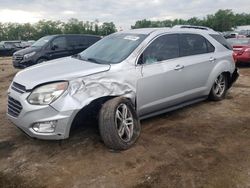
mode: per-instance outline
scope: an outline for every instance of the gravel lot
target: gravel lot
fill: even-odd
[[[0,161],[0,187],[38,188],[43,187],[54,187],[58,188],[69,187],[155,187],[177,187],[190,188],[195,187],[212,188],[245,188],[250,187],[250,67],[240,67],[241,76],[229,93],[224,101],[218,102],[212,102],[206,101],[169,113],[142,121],[142,134],[136,145],[127,151],[115,152],[108,150],[101,141],[96,124],[90,122],[76,130],[67,141],[44,141],[28,138],[11,123],[6,119],[6,91],[13,77],[18,70],[14,69],[11,64],[11,59],[1,58],[0,63]]]

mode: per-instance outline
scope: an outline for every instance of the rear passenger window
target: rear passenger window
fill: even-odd
[[[208,53],[207,44],[206,39],[203,37],[199,35],[195,34],[181,34],[180,37],[180,56],[185,56],[201,54]]]
[[[178,35],[176,34],[167,34],[169,35],[160,36],[147,47],[143,54],[143,63],[148,64],[156,62],[170,59],[174,58],[179,57],[179,52]]]
[[[88,42],[87,37],[80,37],[79,40],[79,46],[84,46],[84,47],[88,45]]]
[[[86,37],[78,36],[70,36],[69,39],[69,43],[70,47],[76,48],[79,47],[85,47],[87,46],[87,42]]]

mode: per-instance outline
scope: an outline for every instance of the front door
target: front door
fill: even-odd
[[[54,59],[68,56],[70,55],[66,39],[65,37],[58,37],[54,39],[51,43],[51,49],[49,53],[49,57],[50,59]]]

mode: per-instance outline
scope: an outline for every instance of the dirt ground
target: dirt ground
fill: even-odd
[[[212,102],[206,101],[169,113],[142,121],[142,134],[136,145],[127,151],[117,152],[108,150],[101,141],[96,124],[90,123],[80,128],[71,135],[70,139],[63,141],[44,141],[31,139],[26,136],[6,119],[6,105],[7,89],[13,77],[17,71],[11,66],[11,59],[0,59],[0,187],[38,188],[43,187],[63,188],[70,187],[76,188],[81,187],[132,187],[136,188],[143,187],[164,187],[191,188],[195,187],[212,188],[250,188],[250,67],[240,67],[241,77],[229,92],[225,100],[218,102]]]

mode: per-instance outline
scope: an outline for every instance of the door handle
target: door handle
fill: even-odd
[[[216,61],[216,58],[212,57],[211,58],[210,56],[209,61],[213,63]]]
[[[176,70],[180,70],[184,68],[184,66],[182,65],[175,65],[177,66],[173,69]]]

